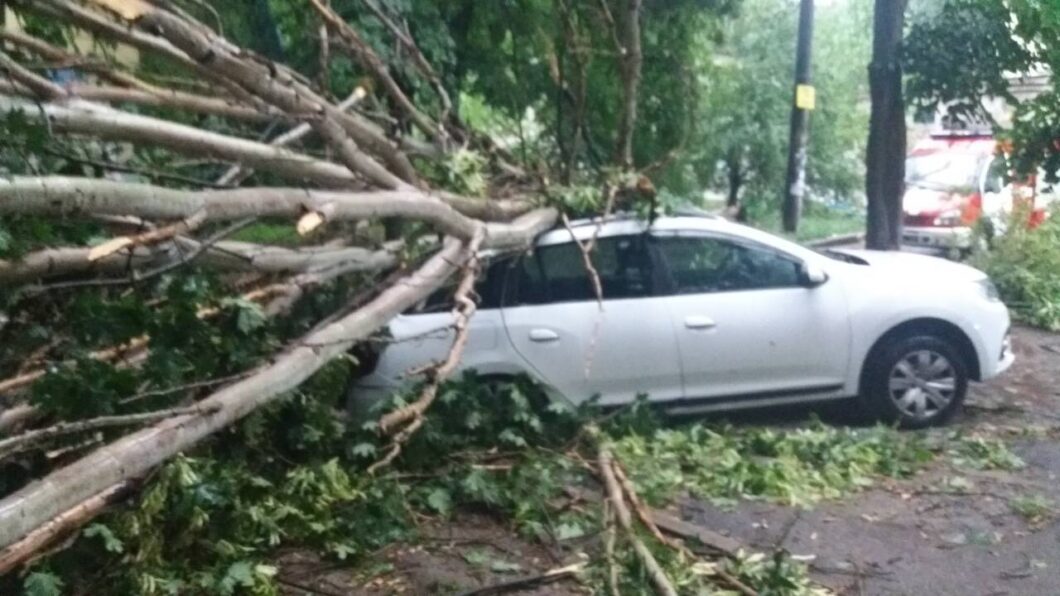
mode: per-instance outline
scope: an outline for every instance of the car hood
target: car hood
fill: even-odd
[[[902,278],[927,278],[941,282],[960,281],[977,281],[986,277],[985,273],[967,265],[953,262],[942,258],[906,252],[845,249],[835,249],[831,251],[848,255],[856,260],[856,266],[865,268],[867,273],[874,275],[892,275]]]

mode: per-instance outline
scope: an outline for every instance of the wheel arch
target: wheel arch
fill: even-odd
[[[919,335],[926,335],[940,338],[952,344],[965,362],[970,379],[976,381],[981,380],[980,360],[977,349],[969,336],[957,325],[947,320],[931,317],[920,317],[905,321],[892,327],[878,338],[867,353],[861,365],[859,376],[859,389],[863,388],[869,363],[878,356],[883,347],[896,340]]]

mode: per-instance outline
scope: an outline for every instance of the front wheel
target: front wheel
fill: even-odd
[[[932,336],[912,336],[895,340],[875,351],[866,365],[866,373],[862,389],[862,398],[872,413],[883,422],[895,423],[904,428],[921,428],[945,423],[959,410],[966,396],[969,381],[967,367],[959,353],[948,341]]]

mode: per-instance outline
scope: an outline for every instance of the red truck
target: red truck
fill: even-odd
[[[1014,184],[1006,174],[1006,162],[1001,153],[998,142],[991,135],[946,133],[932,136],[916,144],[908,156],[906,164],[906,190],[903,203],[904,219],[903,244],[909,247],[941,252],[970,250],[974,241],[973,228],[982,221],[1000,232],[1008,215],[1019,202],[1028,202],[1032,210],[1031,225],[1036,225],[1044,219],[1046,203],[1051,199],[1051,187],[1040,188],[1035,179]]]

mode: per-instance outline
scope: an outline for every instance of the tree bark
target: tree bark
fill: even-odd
[[[121,482],[102,491],[74,507],[57,515],[28,534],[16,543],[11,544],[0,550],[0,575],[6,574],[34,557],[36,553],[45,548],[62,536],[80,527],[101,513],[109,506],[124,497],[130,489],[130,482]]]
[[[173,44],[190,55],[201,57],[200,63],[210,68],[214,73],[250,91],[270,104],[288,113],[316,115],[311,121],[318,134],[334,148],[345,165],[383,189],[399,189],[417,181],[417,176],[412,165],[396,145],[354,117],[342,112],[295,79],[285,70],[245,60],[238,56],[226,41],[197,28],[165,10],[154,8],[141,16],[138,22],[140,26],[159,31]],[[393,171],[374,159],[372,155],[380,156]]]
[[[331,187],[351,187],[362,183],[359,177],[341,165],[320,160],[283,148],[155,118],[119,111],[103,105],[79,100],[68,101],[63,104],[51,103],[38,104],[28,100],[0,95],[0,113],[21,112],[29,119],[48,124],[55,132],[165,147],[173,151],[197,158],[210,157],[224,161],[239,162],[248,166],[267,170],[289,179],[310,182]]]
[[[615,159],[618,164],[626,169],[632,169],[634,165],[633,148],[634,136],[638,113],[639,89],[641,83],[643,59],[640,22],[642,9],[642,0],[623,0],[627,5],[623,17],[623,27],[622,44],[620,48],[620,69],[622,77],[623,95],[615,154]]]
[[[462,214],[440,199],[414,188],[398,191],[320,191],[295,188],[260,187],[225,190],[181,190],[145,184],[97,179],[55,176],[41,177],[17,177],[0,180],[0,213],[54,215],[81,213],[112,215],[135,215],[149,219],[178,220],[205,211],[207,221],[227,221],[251,216],[299,218],[307,212],[330,212],[329,218],[336,220],[362,220],[383,217],[404,217],[429,222],[442,232],[463,239],[470,239],[478,225],[477,221]]]
[[[727,208],[735,208],[739,206],[740,202],[740,195],[743,185],[743,171],[739,156],[731,155],[726,164],[728,183],[728,192],[726,202]]]
[[[349,271],[374,271],[388,268],[396,264],[396,255],[390,250],[375,251],[357,247],[328,248],[318,247],[292,249],[230,241],[223,241],[207,249],[197,261],[199,265],[224,271],[239,271],[265,273],[301,273],[338,266],[347,266]],[[79,247],[51,248],[27,254],[14,261],[0,260],[0,283],[11,286],[47,278],[73,275],[98,274],[110,276],[127,275],[133,270],[158,267],[180,258],[172,246],[154,248],[138,247],[124,250],[94,261],[89,259],[92,249]],[[200,243],[189,239],[179,238],[174,242],[187,252],[196,249]]]
[[[867,225],[866,246],[878,250],[898,250],[901,244],[902,204],[905,187],[906,128],[905,111],[902,86],[901,48],[906,0],[876,0],[875,13],[872,62],[869,67],[870,96],[872,105],[866,163]]]

